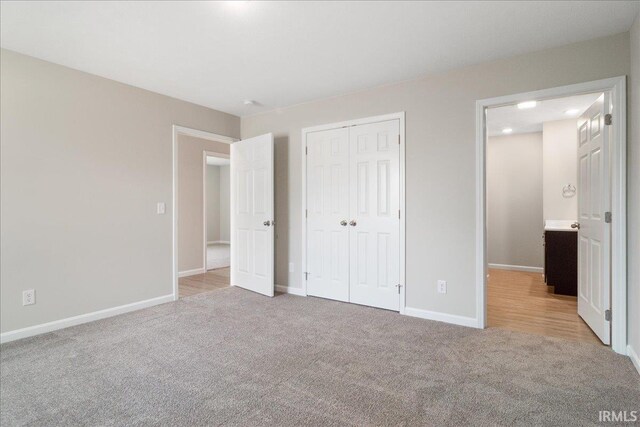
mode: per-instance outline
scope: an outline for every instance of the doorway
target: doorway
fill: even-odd
[[[479,251],[477,261],[479,326],[504,328],[583,341],[610,343],[615,351],[626,354],[626,262],[625,125],[625,78],[605,80],[486,100],[478,101],[478,158],[477,239]]]
[[[229,171],[230,165],[230,145],[235,139],[192,129],[174,126],[174,198],[173,202],[174,226],[174,299],[182,298],[230,286],[230,240],[228,227],[230,211],[229,197],[230,187]]]

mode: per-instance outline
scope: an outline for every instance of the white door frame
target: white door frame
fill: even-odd
[[[203,151],[203,219],[203,261],[204,271],[207,272],[207,255],[208,241],[207,236],[208,234],[207,211],[207,157],[214,157],[226,159],[231,159],[229,154],[220,153],[204,150]]]
[[[400,128],[400,150],[399,154],[400,192],[400,245],[400,295],[399,314],[405,314],[406,300],[405,272],[406,268],[405,255],[405,232],[406,228],[405,189],[405,112],[399,112],[390,114],[357,119],[334,123],[303,128],[301,132],[302,138],[302,209],[301,213],[302,223],[302,257],[300,277],[303,288],[303,295],[307,296],[307,284],[305,274],[307,270],[307,262],[306,258],[307,246],[306,220],[307,202],[307,196],[306,192],[307,186],[306,143],[308,133],[345,127],[368,124],[391,120],[399,120]]]
[[[611,164],[611,205],[612,213],[611,236],[611,303],[612,317],[611,346],[614,351],[621,354],[627,354],[627,303],[626,196],[626,125],[626,76],[612,78],[529,92],[486,99],[476,101],[476,308],[478,328],[486,328],[486,275],[487,274],[486,209],[486,108],[516,104],[528,100],[539,100],[600,92],[611,92],[612,111]]]
[[[173,297],[174,301],[179,300],[178,259],[178,210],[177,206],[178,194],[178,139],[179,135],[184,135],[217,142],[229,144],[238,141],[238,139],[226,136],[177,125],[172,125],[172,210],[172,244],[173,248],[172,253],[172,279]],[[206,237],[205,241],[204,255],[205,259],[204,268],[206,272]],[[206,226],[204,231],[206,236]],[[204,158],[206,163],[206,155]]]

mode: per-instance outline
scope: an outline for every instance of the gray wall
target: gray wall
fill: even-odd
[[[630,65],[629,33],[616,35],[423,77],[418,79],[242,118],[242,138],[273,132],[276,139],[276,283],[301,288],[301,184],[301,129],[309,126],[406,110],[406,180],[407,184],[406,299],[409,307],[462,316],[476,317],[475,272],[475,101],[480,99],[629,74]],[[436,292],[437,279],[448,279],[448,292],[445,296]],[[288,274],[287,263],[294,262],[295,273]]]
[[[231,210],[230,203],[230,166],[220,166],[220,197],[219,201],[220,205],[220,241],[230,241],[230,214]]]
[[[206,194],[207,236],[207,242],[220,241],[220,209],[220,166],[214,165],[207,165],[206,176]]]
[[[240,121],[237,117],[5,50],[0,51],[0,86],[1,158],[0,163],[1,199],[0,324],[3,332],[170,294],[172,290],[172,125],[177,124],[234,137],[239,137]],[[22,291],[26,289],[35,289],[37,304],[22,307]],[[167,215],[156,215],[156,202],[167,203]]]
[[[204,261],[205,235],[204,230],[203,205],[204,201],[203,194],[203,155],[205,151],[229,154],[230,150],[229,144],[206,140],[189,136],[180,135],[178,141],[178,271],[182,272],[205,268]]]
[[[628,340],[636,355],[640,356],[640,16],[637,16],[631,31],[631,74],[628,82],[630,95],[628,118],[629,126],[628,161],[628,276]]]
[[[545,220],[577,220],[578,214],[578,194],[570,198],[565,198],[562,193],[563,187],[570,183],[577,188],[577,119],[568,119],[543,123],[543,216]]]
[[[542,155],[543,136],[541,132],[524,134],[490,137],[487,146],[487,252],[489,264],[500,264],[513,266],[542,267],[544,254],[542,243],[543,226]]]

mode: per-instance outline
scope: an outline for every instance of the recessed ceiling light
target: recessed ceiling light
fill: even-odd
[[[250,106],[255,105],[255,101],[251,100],[244,100],[243,102],[245,106]]]
[[[504,128],[503,130],[502,128],[502,133],[507,134],[509,134],[513,132],[513,129],[511,128]]]
[[[579,110],[577,109],[570,109],[564,112],[566,113],[564,114],[569,115],[575,115],[579,113]]]
[[[537,101],[525,101],[527,102],[522,102],[517,104],[517,107],[520,109],[528,109],[536,107],[537,103]]]

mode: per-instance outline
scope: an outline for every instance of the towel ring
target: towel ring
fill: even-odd
[[[571,198],[575,196],[576,194],[576,187],[570,184],[566,184],[562,189],[562,196],[565,198]]]

